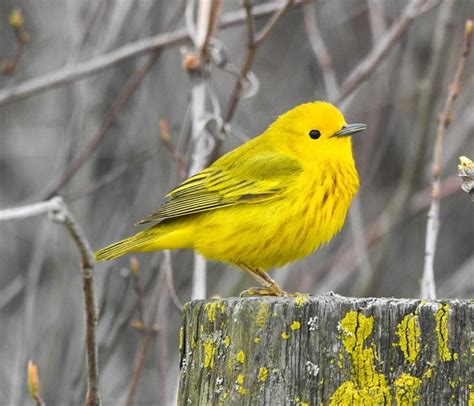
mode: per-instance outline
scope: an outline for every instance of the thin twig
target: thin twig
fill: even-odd
[[[47,199],[58,193],[72,178],[77,172],[90,158],[102,141],[119,114],[125,106],[128,101],[158,59],[161,54],[161,49],[155,49],[149,56],[148,60],[144,64],[134,71],[126,85],[121,90],[105,117],[100,127],[91,140],[73,161],[60,177],[52,183],[52,184],[46,191],[41,193],[40,199]],[[168,25],[170,29],[174,28],[177,24],[182,14],[182,8],[180,6]]]
[[[25,98],[47,90],[66,85],[72,82],[98,73],[115,65],[144,54],[155,51],[155,52],[164,47],[180,45],[191,40],[186,29],[178,29],[174,31],[161,34],[130,43],[122,47],[115,50],[74,65],[65,67],[44,75],[25,81],[14,86],[0,91],[0,105]],[[220,20],[219,29],[229,28],[240,24],[246,20],[244,9],[224,14]],[[252,15],[256,18],[260,18],[272,13],[281,7],[281,2],[270,1],[254,7]],[[306,0],[296,0],[295,5],[301,5]]]
[[[309,2],[303,6],[305,26],[306,32],[316,57],[321,67],[327,94],[329,99],[335,99],[340,92],[339,85],[332,65],[330,56],[317,24],[315,16],[314,2]],[[360,199],[358,195],[354,199],[349,212],[349,216],[351,227],[352,238],[358,266],[360,270],[359,286],[370,277],[373,271],[370,261],[367,246],[363,237],[364,231]]]
[[[365,81],[393,47],[396,45],[407,31],[413,21],[418,17],[425,13],[438,4],[440,0],[431,1],[425,0],[411,0],[402,12],[401,16],[390,28],[374,47],[373,49],[352,71],[341,86],[341,92],[336,100],[336,104],[340,104],[344,101]]]
[[[54,197],[48,201],[34,204],[0,211],[0,221],[5,220],[22,219],[42,214],[48,213],[51,219],[56,222],[64,225],[79,251],[81,258],[81,264],[83,280],[84,304],[86,327],[85,341],[86,345],[87,377],[87,389],[86,406],[97,406],[101,404],[99,392],[99,375],[97,349],[96,334],[96,321],[97,321],[95,300],[93,271],[94,267],[94,255],[89,243],[83,231],[72,215],[61,197]]]
[[[257,49],[275,27],[289,7],[293,5],[294,1],[292,0],[288,0],[275,11],[270,19],[258,34],[254,32],[254,23],[248,19],[252,19],[255,14],[254,8],[251,8],[248,0],[245,7],[248,33],[247,36],[253,41],[248,43],[247,52],[242,66],[240,72],[240,78],[236,81],[233,89],[223,117],[224,123],[229,123],[232,119],[238,104],[241,97],[243,83],[247,77],[254,59]],[[218,148],[220,143],[216,143]]]
[[[309,1],[303,6],[303,10],[305,30],[309,41],[315,55],[320,65],[327,95],[330,100],[335,100],[339,93],[339,86],[335,72],[332,66],[332,59],[323,40],[315,15],[314,0],[313,1]]]
[[[441,157],[445,130],[452,120],[452,108],[461,88],[460,79],[464,69],[465,63],[471,51],[473,26],[473,20],[467,20],[465,24],[465,38],[463,51],[459,60],[455,74],[442,110],[438,119],[438,123],[433,154],[432,173],[432,196],[428,217],[425,246],[425,259],[420,294],[420,298],[432,300],[436,298],[435,284],[433,266],[436,248],[436,244],[439,228],[439,202]]]
[[[183,305],[179,299],[174,286],[173,279],[172,265],[171,258],[171,254],[169,250],[165,250],[164,253],[163,265],[165,268],[165,278],[169,294],[172,301],[177,310],[181,313]]]
[[[154,300],[150,308],[148,319],[144,321],[141,340],[135,356],[127,397],[125,404],[127,406],[132,406],[134,397],[137,390],[146,359],[153,336],[158,332],[158,328],[155,326],[155,322],[160,301],[160,297],[159,293],[161,288],[161,280],[157,280],[154,295]]]

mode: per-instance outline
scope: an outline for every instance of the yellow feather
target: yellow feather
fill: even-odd
[[[285,264],[310,254],[321,245],[329,241],[343,226],[347,211],[359,185],[359,180],[352,155],[350,131],[359,132],[364,126],[348,127],[342,114],[331,103],[313,102],[298,106],[281,116],[261,135],[225,155],[208,168],[190,178],[169,193],[162,207],[141,222],[158,222],[154,226],[120,242],[111,245],[97,252],[96,257],[98,261],[112,259],[127,253],[165,249],[186,248],[195,249],[207,258],[233,264],[243,263],[252,268],[268,269]]]

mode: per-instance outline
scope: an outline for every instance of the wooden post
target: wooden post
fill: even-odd
[[[379,298],[347,298],[331,294],[317,297],[299,296],[288,298],[232,298],[210,301],[195,301],[187,304],[184,309],[180,338],[181,363],[178,405],[287,405],[302,406],[313,405],[474,405],[474,302],[465,300],[445,300],[429,301]]]

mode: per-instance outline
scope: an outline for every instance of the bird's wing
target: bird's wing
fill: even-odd
[[[286,189],[302,171],[301,165],[295,160],[285,155],[275,153],[257,154],[245,160],[226,165],[213,165],[192,176],[166,195],[167,199],[158,210],[136,224],[141,224],[168,219],[240,204],[251,204],[276,198],[283,193]]]

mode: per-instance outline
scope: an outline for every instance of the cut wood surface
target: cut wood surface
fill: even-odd
[[[474,405],[474,302],[465,300],[446,300],[426,301],[407,299],[369,298],[348,298],[330,294],[316,297],[303,295],[287,298],[232,298],[209,301],[192,301],[185,306],[180,337],[181,364],[178,405],[415,405]]]

